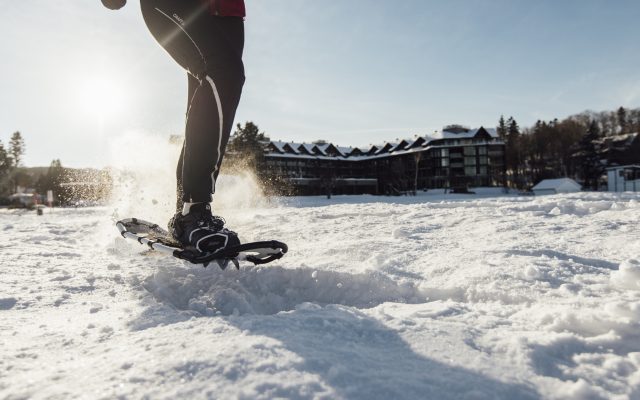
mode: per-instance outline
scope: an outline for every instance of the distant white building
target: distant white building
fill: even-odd
[[[561,179],[547,179],[542,181],[532,188],[532,190],[536,196],[542,195],[546,195],[562,193],[569,193],[580,192],[582,189],[581,185],[571,179],[567,178],[563,178]]]
[[[36,204],[35,203],[35,199],[34,194],[22,193],[17,193],[8,197],[10,201],[14,201],[15,199],[19,199],[22,204],[26,206],[30,203]]]
[[[635,192],[640,191],[640,166],[636,165],[628,165],[624,166],[618,166],[607,168],[608,184],[608,191],[613,192],[618,192],[631,191]]]

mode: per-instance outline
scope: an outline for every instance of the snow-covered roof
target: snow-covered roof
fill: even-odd
[[[397,147],[400,144],[398,143],[386,142],[378,146],[375,146],[379,149],[375,152],[376,155],[385,152],[389,152],[393,149]]]
[[[327,155],[326,150],[330,145],[331,147],[331,143],[327,143],[323,144],[317,144],[313,146],[323,155]]]
[[[367,153],[373,149],[377,149],[378,147],[374,145],[370,145],[366,146],[358,146],[357,148],[361,151],[366,154]]]
[[[606,142],[613,142],[618,145],[629,145],[635,140],[639,133],[628,133],[630,134],[625,134],[610,136],[603,137],[594,141],[595,142],[600,144],[604,144]]]
[[[410,147],[414,142],[413,140],[409,139],[403,139],[395,146],[391,149],[389,150],[392,152],[404,149]]]
[[[472,139],[482,130],[486,131],[489,136],[494,139],[500,138],[495,128],[487,128],[481,127],[457,133],[451,132],[445,130],[436,132],[420,137],[416,136],[411,138],[403,139],[399,139],[393,142],[386,142],[357,148],[365,154],[369,153],[372,149],[376,150],[372,153],[377,156],[381,156],[389,153],[398,154],[416,149],[423,149],[428,147],[432,141],[447,139]],[[289,145],[295,154],[304,154],[301,147],[308,151],[311,154],[322,156],[327,156],[327,149],[331,147],[335,148],[339,154],[344,157],[349,157],[357,147],[336,146],[330,143],[323,143],[311,144],[290,142],[274,141],[269,142],[277,149],[279,153],[286,153],[285,146]],[[371,155],[366,157],[372,157]]]
[[[632,169],[639,168],[640,170],[640,165],[626,165],[622,166],[615,166],[607,168],[605,169],[608,170],[626,169]]]
[[[316,145],[312,144],[308,144],[304,143],[297,148],[304,148],[309,153],[313,154],[313,147]]]
[[[439,131],[423,136],[426,143],[436,140],[449,139],[467,139],[474,138],[479,131],[483,129],[493,138],[498,138],[499,136],[497,132],[494,128],[487,128],[481,127],[479,128],[471,129],[465,132],[456,133],[445,131]]]
[[[296,154],[301,154],[299,149],[302,145],[303,146],[311,152],[313,151],[311,149],[316,145],[311,145],[299,143],[292,142],[272,141],[268,143],[271,144],[275,146],[279,152],[286,152],[285,147],[286,146],[288,145],[291,150],[292,151]]]
[[[284,145],[288,143],[287,142],[275,141],[271,141],[270,144],[273,144],[280,152],[284,152]]]
[[[532,188],[532,190],[552,190],[557,188],[563,184],[568,182],[580,188],[582,187],[578,183],[571,179],[567,178],[562,178],[558,179],[547,179],[542,181]]]
[[[347,147],[339,146],[335,146],[335,147],[341,155],[346,156],[350,155],[351,153],[355,148],[353,147]]]

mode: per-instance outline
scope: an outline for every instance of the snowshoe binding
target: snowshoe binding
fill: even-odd
[[[190,211],[186,216],[179,212],[170,220],[168,228],[173,237],[182,244],[183,248],[202,253],[212,253],[229,247],[241,245],[237,233],[224,228],[225,220],[221,217],[212,215],[210,205],[206,203],[191,205]]]
[[[241,244],[237,234],[224,227],[225,222],[223,218],[211,215],[209,204],[193,204],[188,215],[176,214],[170,221],[167,231],[152,223],[135,218],[125,219],[115,223],[124,239],[135,240],[148,247],[150,251],[155,251],[197,264],[203,264],[206,268],[213,260],[224,270],[231,261],[239,270],[239,261],[248,261],[254,264],[265,264],[281,258],[288,250],[287,244],[276,241],[264,241]]]

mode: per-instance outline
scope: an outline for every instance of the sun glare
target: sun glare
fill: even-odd
[[[123,92],[117,83],[107,79],[99,78],[87,82],[84,87],[81,93],[80,100],[83,109],[88,113],[102,120],[108,117],[114,116],[119,111],[123,108],[124,97]]]

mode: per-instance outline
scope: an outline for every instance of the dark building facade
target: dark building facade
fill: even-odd
[[[419,137],[363,147],[340,147],[320,140],[311,144],[271,141],[266,145],[265,153],[268,170],[290,176],[299,194],[310,195],[324,194],[324,187],[331,181],[334,194],[398,194],[414,189],[417,173],[417,189],[423,189],[504,186],[506,177],[505,143],[501,141],[495,129],[482,127],[474,129],[458,125],[451,125],[438,132]]]
[[[640,165],[640,134],[636,133],[631,133],[629,134],[619,135],[601,138],[598,142],[598,149],[603,160],[606,160],[607,167],[612,167],[626,165]]]

